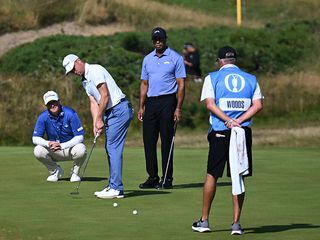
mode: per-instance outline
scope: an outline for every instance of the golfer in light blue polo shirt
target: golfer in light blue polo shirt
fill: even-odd
[[[151,36],[155,49],[144,58],[141,73],[140,100],[138,118],[143,124],[143,136],[146,164],[146,168],[148,176],[147,180],[139,185],[140,188],[172,188],[173,174],[173,150],[169,157],[173,136],[175,123],[179,122],[182,116],[181,111],[184,98],[184,82],[186,75],[184,62],[182,56],[167,46],[166,42],[167,38],[166,32],[163,28],[157,27],[152,30]],[[158,173],[157,156],[157,142],[160,134],[161,139],[162,171],[161,181]]]

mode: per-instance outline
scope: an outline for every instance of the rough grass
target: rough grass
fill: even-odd
[[[236,5],[235,1],[189,0],[124,0],[71,0],[67,1],[61,0],[2,0],[0,7],[0,34],[20,30],[35,29],[64,21],[66,20],[92,24],[108,24],[115,21],[125,24],[133,25],[140,30],[146,27],[150,27],[160,24],[168,28],[187,27],[202,27],[216,25],[236,26]],[[297,0],[291,1],[283,0],[279,1],[273,0],[266,0],[250,1],[243,1],[244,4],[243,9],[243,26],[256,28],[264,26],[267,23],[277,23],[289,20],[314,19],[318,19],[318,10],[320,6],[320,2],[316,0]]]
[[[315,147],[320,146],[320,138],[319,140],[320,132],[320,126],[309,126],[311,127],[306,127],[283,129],[279,128],[273,129],[268,128],[260,129],[254,129],[254,145],[263,146],[289,146],[287,145],[299,147],[304,146],[304,147],[313,146]]]
[[[291,113],[301,113],[306,112],[307,109],[310,110],[310,106],[312,106],[314,102],[320,101],[320,77],[318,73],[312,72],[296,72],[289,74],[282,74],[266,76],[262,76],[260,79],[260,84],[263,90],[263,93],[265,97],[265,102],[266,108],[263,112],[264,116],[272,115],[274,116],[281,115],[284,113],[290,114]]]
[[[73,20],[78,14],[79,8],[84,0],[77,1],[73,0],[66,1],[62,0],[14,0],[16,1],[8,0],[2,0],[0,6],[0,34],[10,32],[21,30],[32,29],[36,29],[40,27],[47,26],[55,23],[60,22],[67,20]]]
[[[35,28],[36,28],[38,24],[37,22],[37,18],[35,14],[32,9],[33,5],[30,0],[28,1],[17,1],[3,0],[2,2],[1,0],[0,11],[1,15],[0,16],[0,34],[3,32],[12,31],[16,31],[20,29]]]
[[[31,132],[35,123],[37,116],[44,108],[41,97],[45,91],[52,89],[58,92],[63,98],[61,103],[75,107],[78,111],[87,132],[87,138],[90,138],[91,134],[89,126],[91,122],[87,100],[81,86],[70,80],[66,81],[63,76],[52,81],[52,76],[44,76],[39,85],[31,79],[18,77],[4,78],[0,78],[0,87],[8,90],[0,94],[0,127],[2,130],[0,138],[0,144],[4,144],[9,145],[13,143],[27,144],[31,142]],[[266,115],[262,115],[263,112],[254,119],[254,144],[258,146],[270,145],[291,146],[320,146],[320,130],[318,120],[319,114],[315,114],[314,117],[302,112],[300,117],[286,117],[283,119],[280,117],[270,117],[266,119]],[[318,78],[317,74],[297,73],[292,75],[281,75],[266,79],[262,79],[266,85],[262,86],[266,96],[264,112],[271,113],[277,111],[281,112],[282,105],[295,109],[294,104],[283,102],[285,98],[280,97],[291,94],[287,87],[282,87],[283,92],[273,95],[278,98],[271,102],[269,95],[279,88],[277,85],[296,84],[295,89],[308,89],[308,92],[319,96]],[[176,141],[178,146],[189,147],[207,147],[206,135],[208,126],[208,114],[201,121],[201,128],[190,130],[179,127],[177,133]],[[142,140],[141,123],[140,125],[134,117],[134,124],[131,126],[127,142],[131,146],[142,146]],[[308,94],[299,96],[296,101],[300,102],[304,101],[307,102],[312,101]],[[198,101],[199,96],[195,95],[195,100],[200,104]],[[33,92],[33,94],[26,95],[25,92]],[[302,104],[297,111],[303,110]],[[293,77],[296,81],[292,82]]]
[[[256,21],[260,23],[272,23],[287,22],[288,20],[307,19],[318,19],[319,15],[318,10],[320,6],[320,2],[317,0],[266,0],[242,0],[242,17],[244,25],[249,22]],[[178,5],[182,7],[200,11],[213,15],[219,15],[222,17],[226,16],[236,19],[236,1],[203,0],[156,0],[159,2],[174,5]]]
[[[147,27],[157,25],[161,25],[167,28],[178,27],[194,27],[198,28],[215,25],[235,26],[235,22],[233,16],[225,16],[221,17],[219,13],[214,13],[210,14],[195,10],[187,9],[181,6],[175,5],[169,5],[157,2],[158,1],[147,1],[133,0],[129,1],[123,0],[113,0],[109,3],[110,9],[116,12],[115,14],[120,21],[128,22],[129,21],[133,24],[141,27],[145,26]],[[254,22],[248,22],[247,26],[258,27],[263,26],[257,21]]]
[[[203,27],[213,25],[222,25],[235,26],[235,20],[233,15],[222,15],[218,12],[210,14],[195,10],[191,10],[181,6],[164,4],[156,1],[126,0],[81,0],[77,1],[73,0],[68,1],[58,0],[19,0],[15,1],[7,0],[2,0],[0,7],[0,34],[20,30],[35,29],[68,20],[72,20],[82,23],[87,23],[95,25],[100,24],[108,24],[115,21],[124,24],[129,24],[135,26],[138,30],[160,24],[168,28],[177,27]],[[260,27],[264,25],[257,20],[245,22],[245,26],[254,27]]]

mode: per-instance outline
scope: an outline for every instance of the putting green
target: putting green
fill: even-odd
[[[230,239],[230,225],[232,220],[231,191],[230,181],[227,177],[220,180],[209,223],[214,232],[204,234],[196,233],[191,230],[191,224],[200,217],[202,200],[202,185],[206,170],[207,149],[175,149],[174,166],[174,190],[141,190],[137,187],[146,177],[143,148],[126,148],[124,155],[124,172],[125,198],[117,200],[101,200],[94,197],[93,192],[101,189],[107,184],[108,170],[104,150],[98,147],[94,150],[86,171],[86,176],[80,186],[80,194],[76,196],[69,195],[76,187],[76,183],[70,183],[67,176],[55,184],[46,182],[47,173],[45,169],[33,156],[33,149],[29,147],[0,147],[0,239],[43,239],[47,240],[100,239],[175,239]],[[283,240],[296,239],[319,240],[320,220],[319,201],[320,195],[319,186],[320,150],[315,148],[260,148],[254,150],[254,176],[246,181],[246,197],[241,223],[246,232],[243,238],[256,240],[279,239]],[[60,163],[67,175],[71,166],[71,162]],[[133,215],[133,210],[137,210],[137,214]],[[117,202],[117,207],[112,206]]]

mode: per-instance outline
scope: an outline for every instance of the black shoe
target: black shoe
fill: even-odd
[[[149,177],[145,182],[140,184],[139,187],[139,188],[143,189],[158,188],[159,184],[159,177],[155,177],[153,178]]]
[[[173,181],[172,177],[171,179],[167,179],[166,178],[165,183],[163,179],[159,182],[159,186],[158,188],[168,189],[172,189],[173,187],[172,183]]]

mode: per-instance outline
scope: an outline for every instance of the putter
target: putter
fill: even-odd
[[[74,192],[69,193],[72,195],[79,195],[79,188],[82,181],[82,179],[84,175],[85,171],[89,161],[94,147],[96,143],[96,141],[99,136],[98,133],[94,138],[93,143],[88,156],[87,157],[86,161],[85,159],[85,164],[82,174],[81,179],[78,183],[77,188],[76,186],[76,191]]]
[[[161,187],[163,188],[164,184],[165,184],[167,175],[168,169],[170,163],[170,159],[174,143],[175,135],[177,127],[178,122],[175,122],[173,129],[174,129],[172,140],[169,153],[168,159],[167,163],[164,177],[163,182]]]

